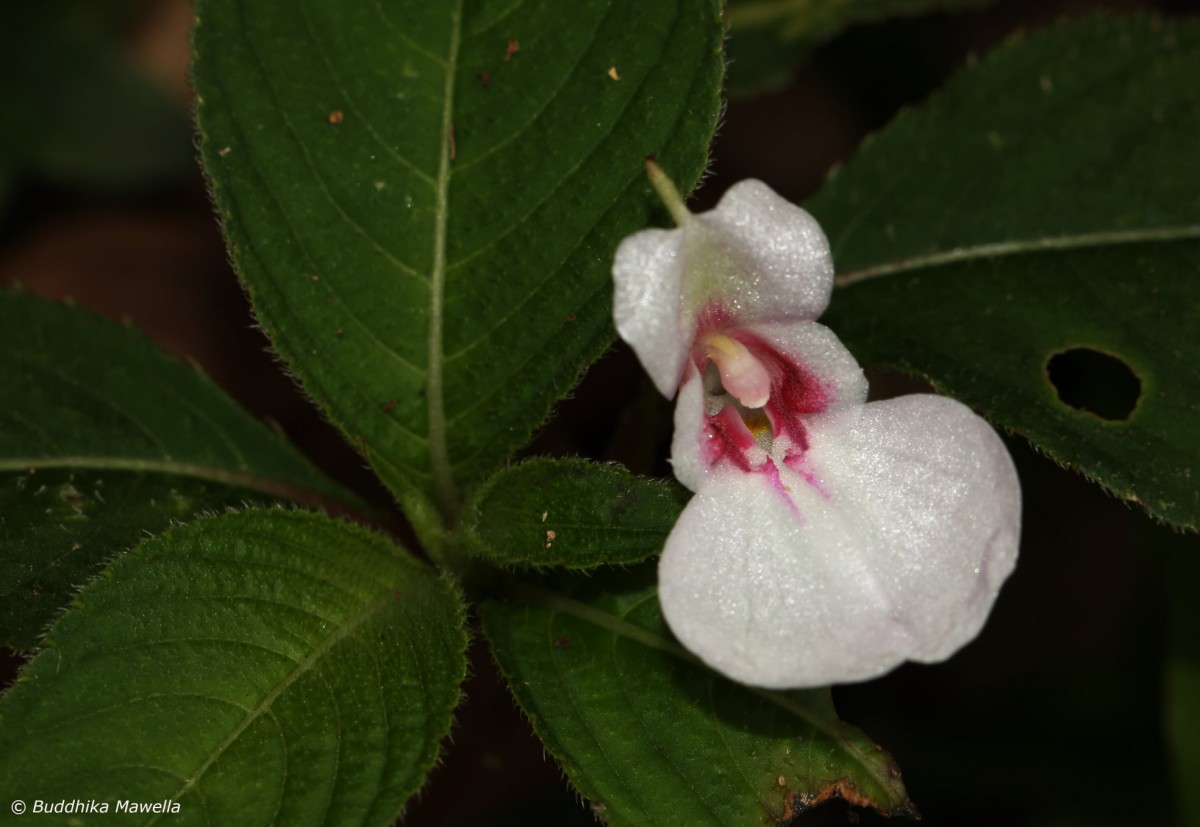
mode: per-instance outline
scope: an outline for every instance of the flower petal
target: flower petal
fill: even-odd
[[[760,181],[748,180],[733,186],[711,212],[689,217],[675,230],[646,230],[625,238],[619,246],[614,259],[614,320],[619,336],[631,345],[660,392],[670,399],[682,381],[687,355],[701,324],[717,319],[724,323],[743,325],[769,320],[816,319],[827,305],[832,288],[833,268],[829,244],[815,219],[804,210],[787,202]]]
[[[867,679],[885,673],[905,660],[939,661],[975,637],[1015,561],[1020,519],[1019,488],[1011,461],[996,433],[962,404],[937,396],[911,396],[832,412],[813,421],[802,475],[784,466],[776,476],[763,470],[745,472],[726,466],[712,471],[675,526],[660,561],[660,598],[667,621],[682,643],[715,669],[743,683],[774,688],[814,686]]]
[[[753,327],[752,335],[820,381],[822,398],[818,400],[808,400],[806,404],[794,399],[791,404],[808,413],[814,404],[819,404],[822,412],[863,404],[867,399],[868,383],[857,361],[833,331],[821,324],[809,321],[761,322]]]
[[[624,239],[616,251],[613,268],[614,286],[614,322],[619,336],[632,346],[643,366],[660,392],[668,398],[673,397],[682,377],[693,333],[693,323],[684,320],[682,308],[682,284],[684,276],[684,261],[679,249],[685,240],[682,230],[651,229],[639,232]]]
[[[744,325],[769,320],[817,319],[827,307],[832,290],[834,270],[829,244],[818,222],[808,212],[782,198],[763,182],[751,179],[737,183],[726,192],[713,210],[696,216],[695,223],[703,227],[704,233],[692,232],[685,248],[688,277],[685,283],[684,313],[698,314],[715,301],[727,311],[735,323]]]
[[[789,388],[782,391],[785,397],[801,390],[821,398],[809,400],[807,411],[798,399],[788,399],[796,416],[821,411],[831,411],[864,403],[867,393],[867,382],[858,363],[830,329],[816,322],[795,321],[759,324],[753,328],[753,339],[769,346],[778,356],[791,362],[804,375],[812,378],[814,387],[801,389]],[[698,490],[712,467],[709,458],[712,453],[706,444],[713,438],[709,430],[702,376],[693,366],[688,372],[676,404],[671,460],[675,475],[682,484],[694,491]],[[741,332],[734,328],[734,336]]]
[[[1001,439],[988,423],[959,401],[937,395],[915,394],[865,405],[857,418],[846,412],[830,415],[812,424],[813,442],[811,457],[817,473],[838,481],[846,507],[862,508],[873,519],[877,546],[872,552],[877,568],[886,572],[897,594],[904,594],[903,613],[907,623],[917,632],[920,645],[908,654],[909,659],[925,662],[942,661],[979,633],[1001,585],[1015,567],[1020,535],[1021,491],[1013,461]]]

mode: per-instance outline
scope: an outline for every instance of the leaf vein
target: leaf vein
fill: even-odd
[[[581,50],[569,71],[564,72],[559,83],[542,102],[540,106],[529,115],[528,119],[508,135],[467,162],[456,167],[456,172],[460,175],[474,167],[522,136],[558,98],[564,89],[575,77],[584,59],[588,56],[603,23],[612,13],[612,4],[610,0],[603,17],[592,31],[590,38]],[[452,264],[451,270],[456,269]]]
[[[630,186],[639,186],[643,180],[643,171],[639,168],[628,177],[626,186],[617,191],[608,206],[592,225],[586,233],[582,233],[572,246],[562,255],[556,265],[546,268],[547,275],[529,290],[521,301],[508,312],[493,323],[489,330],[446,356],[447,363],[459,359],[466,353],[490,340],[491,335],[504,323],[515,315],[538,295],[540,291],[558,275],[562,267],[590,237],[592,230],[604,223],[618,205]],[[602,146],[602,142],[593,146],[589,151],[558,183],[548,196],[536,205],[521,219],[484,247],[453,265],[456,268],[496,243],[533,215],[565,182],[567,177],[573,174]],[[672,131],[684,114],[684,108],[680,107],[672,124]],[[611,289],[610,284],[606,281],[593,295]],[[637,97],[636,91],[621,112],[622,116]],[[649,80],[649,73],[639,81],[639,91]],[[693,75],[693,86],[700,79],[700,73]],[[451,422],[459,419],[464,411],[460,411]],[[467,411],[481,403],[478,399]],[[660,43],[669,42],[667,36]],[[660,46],[660,58],[664,47]]]
[[[398,26],[387,14],[381,2],[376,0],[375,7],[380,17],[398,38],[415,51],[442,67],[446,67],[447,63],[445,58],[428,50],[419,42],[409,37],[402,27]]]
[[[433,483],[439,504],[445,513],[456,511],[456,491],[449,459],[445,410],[443,325],[445,282],[447,274],[446,256],[451,168],[455,82],[461,33],[462,0],[457,0],[451,15],[451,31],[444,83],[441,144],[440,149],[433,249],[433,268],[430,279],[430,299],[427,389],[428,443]]]
[[[765,814],[772,819],[778,821],[778,815],[773,810],[764,794],[760,791],[759,787],[752,782],[743,765],[739,760],[726,735],[725,729],[720,723],[718,716],[716,699],[713,693],[716,681],[710,678],[707,685],[710,717],[713,724],[712,728],[716,733],[729,757],[730,763],[734,765],[752,795],[757,799]]]
[[[91,709],[72,715],[58,715],[46,725],[33,730],[42,735],[73,726],[86,719],[131,706],[135,706],[147,701],[162,699],[187,698],[196,698],[235,708],[243,712],[248,712],[250,708],[231,700],[204,693],[202,692],[172,692],[149,693],[124,699],[121,702]]]
[[[294,502],[312,504],[337,510],[343,507],[342,502],[320,492],[277,481],[270,478],[220,467],[162,459],[97,454],[92,456],[80,455],[46,457],[42,456],[11,457],[0,459],[0,472],[24,472],[30,469],[50,469],[61,468],[81,470],[86,469],[123,471],[181,476],[194,478],[249,490]]]
[[[577,719],[607,764],[618,783],[634,801],[638,801],[640,797],[624,776],[619,766],[619,762],[613,760],[603,742],[597,735],[591,721],[586,715],[577,714]],[[566,678],[561,664],[551,648],[548,659],[563,691],[570,699],[572,708],[579,710],[586,709],[586,705],[581,702]],[[548,642],[554,639],[554,626],[555,612],[553,609],[547,613],[544,641]]]
[[[689,790],[693,799],[701,804],[713,816],[714,824],[722,824],[723,820],[702,790],[697,789],[695,784],[651,729],[644,717],[639,706],[631,696],[625,678],[620,669],[621,660],[616,653],[621,639],[620,635],[612,633],[610,657],[613,672],[618,675],[617,685],[625,702],[623,707],[631,713],[644,735],[641,743],[649,744],[652,749],[683,783],[684,787]]]
[[[346,102],[346,106],[356,116],[356,120],[364,126],[375,142],[384,152],[432,188],[436,186],[435,181],[426,173],[402,155],[376,131],[371,120],[362,113],[321,41],[318,32],[313,26],[307,0],[302,0],[300,7],[308,31],[341,96]],[[411,41],[401,34],[401,38],[411,45]],[[383,12],[377,1],[376,6],[383,17]],[[423,50],[414,49],[424,54]]]
[[[274,205],[300,253],[311,269],[318,270],[314,259],[307,249],[302,237],[293,224],[272,187],[255,167],[255,174],[263,186],[264,194]],[[351,393],[356,394],[368,408],[376,404],[365,395],[361,386],[350,381],[345,388],[340,388],[331,394],[327,394],[327,398],[343,398]],[[388,423],[406,438],[419,445],[425,445],[426,439],[403,426],[399,421],[389,418]],[[303,314],[296,312],[290,299],[290,292],[282,288],[277,291],[278,299],[293,318],[302,318]],[[418,369],[389,346],[376,338],[384,353],[394,361],[413,369]],[[355,323],[365,329],[369,328],[335,292],[331,291]],[[265,261],[255,244],[253,233],[243,237],[252,254],[261,262]],[[224,192],[226,198],[235,206],[237,201],[234,191],[227,188]],[[306,328],[300,324],[290,329],[293,335],[303,336]],[[317,372],[307,373],[309,381],[316,382]],[[306,337],[305,342],[310,347],[316,344],[315,340]],[[239,123],[236,128],[242,137],[247,135]],[[272,272],[263,264],[263,272],[269,276]]]
[[[39,360],[14,348],[4,347],[0,351],[15,361],[19,361],[37,370],[44,376],[50,377],[77,392],[80,396],[89,397],[115,413],[119,417],[133,425],[134,429],[144,434],[151,443],[157,447],[164,459],[171,459],[171,453],[155,432],[116,401],[98,393],[70,376],[60,368],[44,364]]]
[[[222,754],[249,728],[258,717],[268,711],[289,687],[310,670],[338,644],[347,638],[370,619],[392,599],[390,592],[365,605],[360,612],[335,629],[331,635],[301,660],[296,661],[293,670],[281,679],[278,683],[222,742],[216,745],[205,760],[169,799],[175,801],[198,784],[205,774]]]
[[[333,194],[325,178],[318,170],[308,146],[301,138],[282,102],[273,78],[254,41],[246,38],[248,49],[258,65],[261,75],[274,102],[280,121],[300,151],[314,183],[320,190],[325,199],[351,230],[355,232],[399,270],[422,282],[427,280],[420,271],[404,262],[384,246],[357,221],[351,217],[342,204]],[[287,212],[281,210],[293,238],[300,242],[300,235],[293,226]],[[282,203],[272,192],[271,198],[278,205]],[[313,258],[306,254],[306,258],[313,264]],[[245,136],[245,130],[239,127],[239,131]]]
[[[1113,230],[980,244],[940,251],[858,269],[838,276],[835,281],[836,287],[844,287],[873,278],[977,260],[1037,253],[1154,242],[1168,242],[1200,239],[1200,223],[1170,226],[1137,228],[1126,230]]]
[[[468,33],[474,36],[493,29],[500,23],[509,17],[524,6],[526,0],[518,0],[505,8],[501,13],[491,20],[486,20],[483,24],[473,29]]]

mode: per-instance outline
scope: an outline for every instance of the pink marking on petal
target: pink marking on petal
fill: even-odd
[[[733,315],[719,302],[714,301],[704,306],[698,314],[691,353],[692,362],[702,374],[712,360],[705,341],[714,336],[725,336],[744,346],[769,377],[770,389],[766,403],[760,408],[770,426],[772,441],[785,437],[789,443],[782,461],[791,469],[804,476],[802,465],[809,442],[803,418],[825,411],[833,402],[834,391],[831,384],[759,335],[750,327],[737,326],[733,321]],[[757,470],[745,453],[758,444],[750,428],[732,405],[726,405],[717,414],[709,416],[705,432],[705,458],[710,468],[725,458],[744,471]],[[725,388],[736,396],[736,389]]]
[[[735,328],[725,331],[725,335],[740,341],[754,356],[767,365],[772,375],[772,399],[780,409],[798,415],[808,415],[818,413],[828,408],[832,401],[830,389],[817,375],[778,350],[772,345],[750,330],[743,328]]]
[[[803,470],[793,469],[810,485],[826,500],[832,500],[832,495],[825,487],[821,481],[808,469]]]
[[[807,472],[803,469],[805,454],[803,450],[792,447],[787,450],[783,459],[785,465],[797,473],[803,475]]]
[[[767,462],[755,470],[766,476],[770,482],[772,489],[783,499],[798,521],[804,523],[804,516],[791,496],[791,492],[783,481],[776,465],[771,462]]]
[[[708,334],[721,331],[730,326],[731,316],[720,301],[713,301],[705,305],[698,313],[692,342],[699,342]]]
[[[753,469],[746,453],[757,444],[754,436],[733,406],[726,406],[716,414],[708,416],[708,422],[705,431],[705,458],[709,467],[714,467],[721,459],[727,459],[745,472]]]
[[[771,388],[770,397],[764,408],[775,437],[787,437],[791,444],[787,458],[802,457],[808,446],[808,437],[802,419],[825,410],[832,404],[832,389],[818,375],[779,351],[752,331],[742,328],[726,330],[727,335],[740,341],[767,369],[771,376]]]

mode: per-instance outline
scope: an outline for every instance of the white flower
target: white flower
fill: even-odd
[[[665,618],[680,641],[713,668],[743,683],[772,688],[806,687],[874,678],[906,660],[941,662],[976,636],[1016,559],[1020,521],[1020,490],[1011,459],[993,428],[966,407],[948,398],[922,394],[866,404],[867,385],[860,368],[831,330],[812,321],[824,311],[833,287],[833,266],[827,241],[815,219],[756,180],[738,183],[709,214],[691,215],[658,166],[648,164],[652,180],[680,225],[675,230],[644,230],[622,241],[614,265],[616,327],[665,396],[678,394],[671,462],[678,480],[695,492],[666,542],[659,568],[659,594]]]

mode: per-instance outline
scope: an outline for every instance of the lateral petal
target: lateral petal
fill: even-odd
[[[682,230],[649,229],[627,236],[617,248],[613,264],[614,294],[613,318],[617,332],[633,349],[658,390],[668,398],[673,397],[681,381],[693,333],[693,323],[685,324],[682,306],[682,281],[684,277],[684,257],[681,253],[684,237]]]

